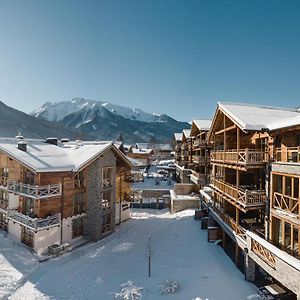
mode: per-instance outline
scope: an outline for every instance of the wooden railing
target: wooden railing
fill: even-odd
[[[60,225],[60,214],[59,214],[45,218],[32,218],[19,212],[15,210],[8,210],[7,217],[7,218],[12,220],[28,228],[32,229],[36,231],[42,230]]]
[[[251,250],[265,262],[270,266],[275,269],[276,264],[275,255],[258,242],[252,238],[251,239]]]
[[[190,175],[190,179],[196,184],[202,185],[206,184],[206,180],[207,176],[204,174],[202,174],[192,170]]]
[[[273,207],[279,209],[286,211],[290,213],[295,214],[296,217],[299,218],[299,202],[300,202],[299,198],[294,198],[290,196],[284,195],[280,193],[276,192],[274,192],[273,197]]]
[[[253,190],[238,188],[235,186],[216,179],[212,179],[211,183],[215,189],[224,194],[234,201],[239,203],[246,207],[247,206],[260,206],[265,204],[266,198],[266,194],[264,190]]]
[[[288,162],[295,162],[299,163],[300,161],[300,146],[296,147],[291,147],[279,148],[275,148],[275,150],[274,157],[275,161]]]
[[[22,183],[12,180],[7,179],[7,177],[0,177],[0,187],[10,192],[30,198],[37,199],[47,198],[60,196],[62,191],[61,188],[61,184],[55,184],[42,186],[26,184]]]
[[[198,163],[205,164],[206,160],[205,157],[197,155],[193,155],[192,157],[192,161],[195,163]]]
[[[222,212],[218,208],[214,207],[213,209],[226,224],[238,235],[241,236],[246,242],[246,235],[245,237],[246,230],[240,225],[231,217],[229,215]]]
[[[248,149],[240,149],[239,151],[235,150],[229,150],[223,151],[225,150],[212,151],[211,154],[211,161],[217,162],[230,163],[244,165],[258,164],[262,164],[268,161],[268,153],[266,152],[259,151],[253,150],[246,148]]]
[[[111,229],[111,224],[106,224],[102,226],[102,234],[104,234],[110,231]]]
[[[206,140],[195,139],[193,142],[193,147],[205,146],[206,144]]]

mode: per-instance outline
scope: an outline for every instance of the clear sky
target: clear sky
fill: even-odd
[[[0,0],[0,100],[8,105],[28,113],[48,101],[57,102],[79,96],[142,109],[149,112],[164,112],[180,120],[190,120],[194,117],[211,117],[218,101],[233,101],[291,107],[300,106],[300,1],[254,0],[204,0],[99,0],[95,1],[83,0],[25,0]]]

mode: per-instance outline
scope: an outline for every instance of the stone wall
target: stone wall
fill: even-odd
[[[177,200],[171,199],[171,213],[174,213],[185,210],[186,209],[197,209],[199,208],[200,200],[198,199],[192,199],[186,200],[188,199],[180,200],[181,199]]]
[[[184,183],[176,183],[174,189],[176,194],[179,195],[188,195],[192,193],[192,192],[197,193],[198,193],[199,188],[194,184]]]
[[[94,240],[98,240],[104,237],[102,233],[102,228],[104,212],[102,208],[102,169],[105,167],[113,167],[113,173],[112,175],[115,179],[116,167],[116,158],[111,150],[106,152],[103,156],[99,158],[87,167],[87,184],[86,188],[87,192],[86,224],[85,231],[84,233],[92,239]],[[113,193],[112,199],[113,198],[111,210],[109,213],[111,214],[111,232],[115,231],[114,230],[115,222],[115,205],[116,199],[115,186],[115,182],[113,181],[112,193]]]

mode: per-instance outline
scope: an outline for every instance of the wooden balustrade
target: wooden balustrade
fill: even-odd
[[[60,224],[60,214],[49,216],[46,218],[33,218],[27,215],[22,214],[15,210],[8,210],[7,217],[7,218],[12,220],[26,227],[34,230],[37,231],[57,226],[61,225]]]
[[[206,162],[206,161],[205,157],[204,157],[197,155],[193,155],[192,157],[192,161],[195,163],[205,164]]]
[[[272,252],[267,249],[257,241],[252,238],[251,239],[251,250],[265,262],[270,266],[275,269],[276,263],[275,256]]]
[[[295,162],[299,163],[300,161],[300,146],[296,147],[289,147],[275,148],[274,155],[274,157],[275,161],[290,162]]]
[[[211,154],[211,161],[214,162],[219,162],[243,165],[260,164],[262,164],[268,161],[268,153],[266,152],[259,151],[253,150],[246,148],[248,149],[233,150],[229,150],[223,151],[225,150],[212,151]]]
[[[276,192],[274,192],[273,197],[273,207],[279,209],[286,211],[290,213],[295,214],[296,217],[299,218],[299,198],[294,198],[290,196],[284,195],[280,193]]]
[[[206,144],[206,140],[195,139],[193,142],[193,147],[205,146]]]
[[[213,187],[220,191],[220,192],[224,194],[234,201],[238,202],[244,206],[257,206],[264,205],[266,200],[266,194],[264,190],[253,190],[238,188],[235,186],[216,179],[212,179],[212,183]]]
[[[0,208],[6,210],[8,209],[8,200],[0,199]]]
[[[54,197],[60,196],[62,191],[61,186],[61,184],[55,184],[42,186],[26,184],[18,182],[14,180],[10,180],[6,177],[0,177],[0,186],[1,188],[13,193],[27,197],[35,199],[38,199]]]

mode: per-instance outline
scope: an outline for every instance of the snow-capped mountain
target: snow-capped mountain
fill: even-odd
[[[133,120],[145,122],[161,122],[161,114],[152,113],[154,114],[147,113],[137,108],[131,108],[113,104],[106,102],[101,101],[97,101],[81,98],[75,98],[70,101],[65,101],[57,103],[53,103],[49,102],[46,103],[38,109],[32,112],[31,115],[49,120],[50,121],[61,121],[65,117],[70,114],[75,113],[82,111],[86,111],[91,112],[98,109],[104,108],[108,111],[116,115]]]
[[[40,138],[44,139],[48,137],[54,136],[60,138],[66,137],[72,139],[74,139],[81,136],[81,133],[66,128],[63,124],[59,124],[40,119],[35,118],[25,113],[10,107],[6,105],[0,101],[0,137],[14,137],[19,134],[21,134],[26,138]],[[85,139],[91,139],[91,136],[85,135]]]
[[[185,128],[190,128],[189,124],[185,122],[179,122],[164,114],[150,114],[138,109],[133,109],[126,107],[111,104],[107,102],[94,101],[81,98],[75,98],[74,100],[57,103],[47,103],[31,114],[37,118],[54,122],[58,122],[66,127],[70,130],[76,130],[81,132],[85,135],[93,136],[91,138],[110,140],[122,135],[125,141],[129,143],[140,142],[148,142],[154,136],[158,141],[165,142],[170,142],[174,132],[180,132]]]

